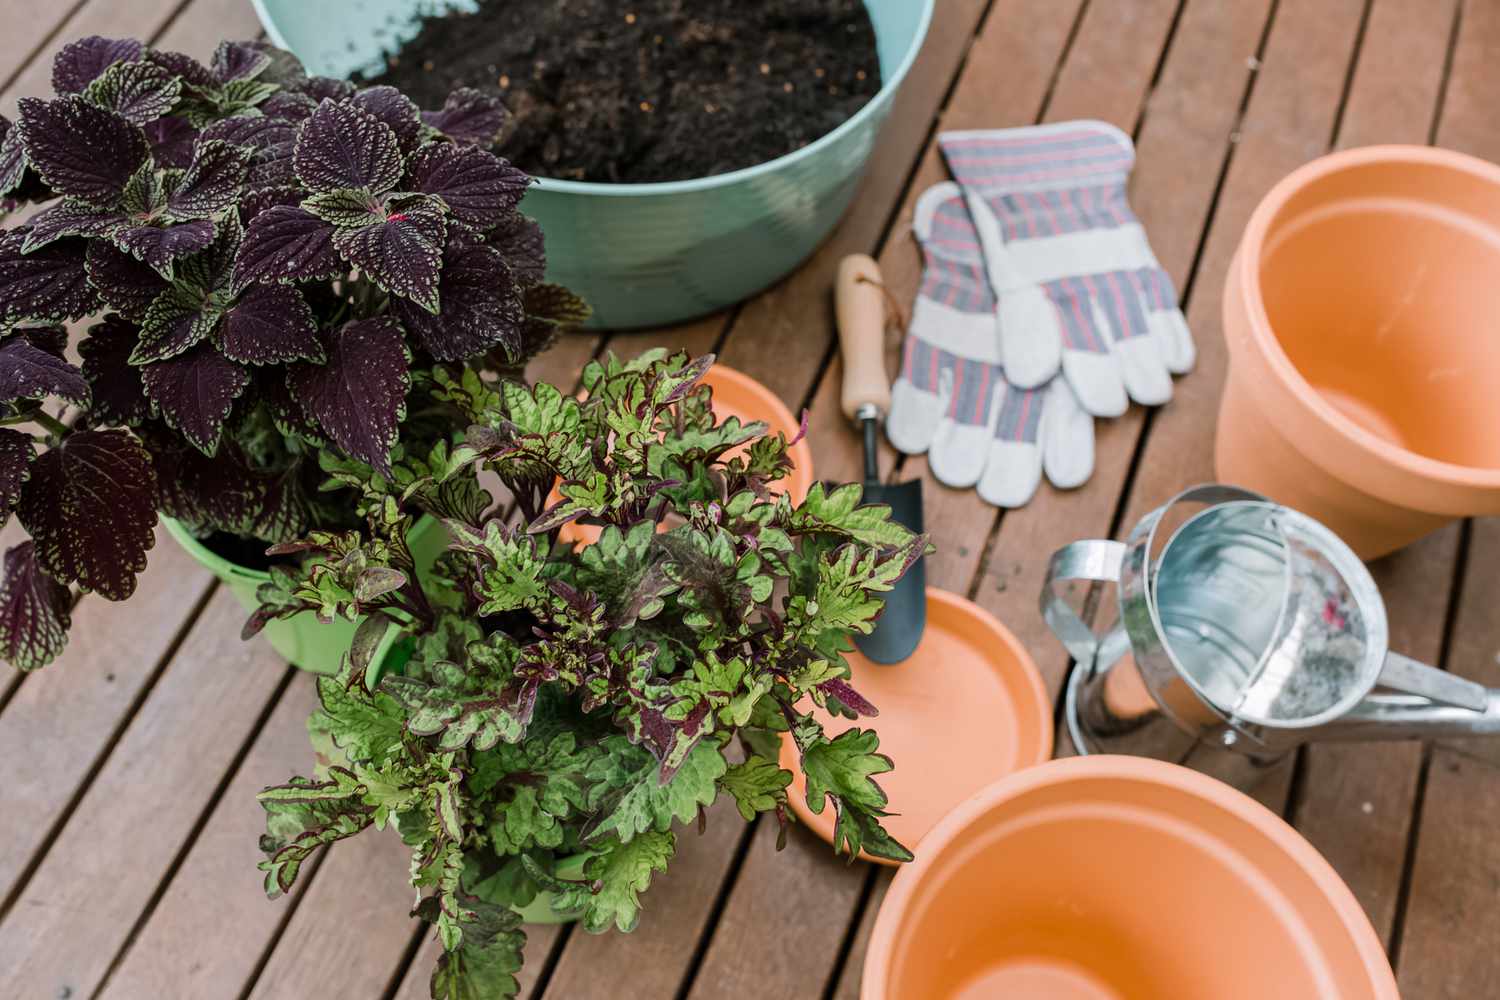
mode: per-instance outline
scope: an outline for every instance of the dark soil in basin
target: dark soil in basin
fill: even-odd
[[[423,19],[418,35],[387,56],[387,71],[359,82],[396,85],[423,107],[440,107],[448,92],[464,85],[501,93],[515,115],[510,136],[498,151],[535,176],[604,182],[657,182],[706,176],[763,163],[803,147],[842,124],[878,92],[881,82],[873,28],[862,0],[481,0],[476,13],[452,12]]]

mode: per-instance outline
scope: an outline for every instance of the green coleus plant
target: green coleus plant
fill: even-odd
[[[309,76],[293,56],[260,42],[224,42],[208,64],[131,40],[89,37],[64,46],[54,63],[52,99],[22,98],[15,122],[0,116],[0,214],[26,205],[36,210],[0,237],[0,524],[14,512],[31,538],[7,551],[0,589],[0,658],[27,670],[52,661],[65,643],[73,587],[121,601],[134,591],[160,510],[198,532],[243,538],[252,552],[319,528],[355,526],[348,494],[323,492],[320,453],[344,454],[388,473],[406,446],[424,451],[459,419],[439,383],[472,365],[519,366],[585,310],[575,298],[543,281],[542,233],[517,209],[531,179],[489,150],[507,121],[503,106],[477,91],[459,90],[439,109],[422,111],[397,90]],[[78,364],[69,358],[67,322],[96,319],[77,339]]]
[[[783,738],[796,748],[810,808],[835,810],[835,849],[903,861],[911,855],[881,827],[887,800],[874,777],[891,769],[873,731],[853,728],[830,739],[811,710],[817,705],[852,718],[875,711],[851,686],[845,655],[852,633],[871,630],[882,596],[922,552],[926,541],[889,519],[887,507],[860,506],[860,486],[814,487],[800,505],[770,488],[790,470],[785,438],[765,436],[765,425],[715,420],[702,376],[712,361],[653,353],[626,365],[612,359],[587,367],[582,402],[549,385],[489,384],[470,373],[444,387],[472,424],[465,435],[385,474],[358,462],[325,462],[332,476],[360,490],[367,532],[319,532],[288,546],[317,558],[265,585],[250,631],[270,618],[312,609],[327,617],[363,618],[340,676],[320,679],[321,708],[309,722],[321,767],[260,794],[268,816],[263,867],[271,896],[288,891],[308,856],[322,846],[371,828],[395,827],[412,849],[411,880],[421,896],[415,914],[435,925],[445,949],[431,980],[434,997],[511,997],[524,938],[517,909],[542,899],[592,932],[636,926],[643,892],[674,856],[679,831],[725,794],[746,820],[770,812],[784,827],[790,773],[778,764]],[[451,548],[419,579],[404,538],[412,519],[425,512],[441,519],[451,534]],[[494,472],[511,497],[499,502],[480,487],[479,471]],[[583,546],[579,525],[590,525],[598,540]]]

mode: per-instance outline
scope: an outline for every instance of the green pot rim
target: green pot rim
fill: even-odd
[[[159,520],[176,542],[217,577],[222,579],[235,578],[258,584],[270,581],[269,571],[249,568],[233,562],[210,549],[188,529],[186,525],[171,516],[159,513]],[[414,524],[409,534],[410,539],[415,540],[423,537],[430,531],[440,526],[438,521],[430,515],[423,514]]]

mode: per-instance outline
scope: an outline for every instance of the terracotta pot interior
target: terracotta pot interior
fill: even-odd
[[[1297,370],[1329,403],[1366,430],[1398,448],[1452,464],[1485,469],[1500,468],[1500,365],[1494,364],[1500,314],[1500,187],[1453,166],[1387,160],[1353,165],[1319,177],[1294,195],[1269,223],[1260,263],[1260,290],[1273,333]]]
[[[1183,791],[1151,783],[1094,778],[1035,788],[996,805],[934,858],[897,933],[886,996],[973,1000],[996,997],[1046,997],[1052,1000],[1155,1000],[1169,996],[1245,1000],[1372,996],[1370,981],[1352,937],[1312,877],[1250,822]]]

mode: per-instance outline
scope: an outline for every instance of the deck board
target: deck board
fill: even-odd
[[[1098,468],[1087,488],[1062,494],[1045,486],[1030,507],[1002,515],[882,445],[882,474],[923,478],[930,525],[941,551],[929,561],[929,582],[971,595],[1022,637],[1056,694],[1069,664],[1034,613],[1045,558],[1064,541],[1119,532],[1179,488],[1212,478],[1212,432],[1225,361],[1219,317],[1222,276],[1250,211],[1275,179],[1331,147],[1429,141],[1500,159],[1500,5],[1482,0],[941,0],[932,34],[895,107],[855,206],[827,243],[790,277],[739,307],[664,331],[567,337],[529,373],[568,386],[602,347],[630,356],[658,343],[719,357],[765,382],[794,409],[807,404],[817,476],[856,478],[859,449],[840,412],[829,285],[840,256],[859,250],[877,255],[896,300],[909,304],[921,274],[909,227],[915,197],[946,175],[934,145],[935,130],[1099,117],[1131,131],[1138,143],[1131,202],[1182,294],[1202,359],[1169,406],[1098,425]],[[303,723],[315,696],[310,677],[288,674],[267,647],[237,642],[238,608],[167,539],[154,549],[137,598],[123,606],[85,597],[64,660],[36,676],[0,678],[0,759],[19,761],[0,800],[0,996],[198,997],[423,997],[437,944],[407,917],[406,851],[393,837],[369,835],[319,854],[291,899],[265,901],[255,867],[260,816],[252,791],[310,764]],[[522,997],[858,997],[860,965],[890,871],[843,864],[803,828],[777,854],[774,822],[747,828],[721,803],[704,836],[682,830],[677,861],[653,889],[635,936],[532,927]],[[1255,794],[1293,820],[1347,880],[1392,949],[1407,999],[1488,996],[1500,972],[1494,886],[1500,883],[1500,844],[1488,832],[1500,818],[1500,749],[1487,743],[1320,747],[1287,764]],[[1453,526],[1372,567],[1390,605],[1393,648],[1493,684],[1500,630],[1491,609],[1500,578],[1500,521]],[[21,0],[0,0],[0,16],[16,27],[0,39],[0,112],[48,88],[52,53],[80,34],[131,35],[205,58],[220,36],[254,36],[259,24],[246,0],[81,0],[39,10]],[[886,347],[893,367],[901,333],[890,330]]]

